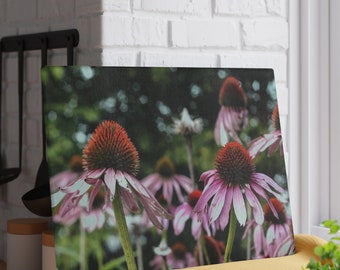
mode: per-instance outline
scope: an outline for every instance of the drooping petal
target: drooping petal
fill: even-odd
[[[150,220],[157,228],[161,230],[163,229],[163,225],[159,220],[155,214],[154,210],[151,207],[150,209],[150,205],[148,201],[145,197],[141,196],[139,198],[141,202],[144,207],[145,212],[146,210],[147,215]]]
[[[183,175],[178,175],[177,173],[174,177],[176,182],[188,193],[190,193],[191,192],[193,188],[192,189],[193,184],[192,186],[192,180],[189,178]]]
[[[184,229],[186,221],[190,218],[190,216],[192,209],[188,203],[185,203],[177,207],[175,211],[173,224],[174,230],[176,235],[180,234]]]
[[[173,183],[173,189],[175,190],[178,200],[182,203],[184,202],[184,198],[179,184],[175,178],[175,181]]]
[[[134,213],[137,213],[140,209],[134,197],[130,192],[125,189],[120,189],[121,194],[124,204],[125,207],[130,211]]]
[[[116,182],[115,172],[112,168],[106,170],[104,177],[104,182],[106,186],[109,190],[113,198],[115,196],[116,188]]]
[[[93,203],[95,198],[100,190],[102,185],[102,181],[97,181],[97,182],[94,186],[91,192],[90,193],[89,200],[87,204],[87,211],[91,211],[92,209]]]
[[[195,240],[198,240],[201,234],[202,223],[199,219],[197,215],[195,215],[192,217],[192,221],[191,228],[192,234]]]
[[[138,193],[142,194],[144,196],[149,197],[149,196],[148,192],[147,192],[145,187],[134,177],[126,173],[123,173],[122,171],[122,173],[124,177],[127,181],[129,185],[130,186]]]
[[[254,182],[255,183],[251,183],[250,185],[252,189],[253,190],[261,197],[266,200],[266,201],[268,205],[272,211],[272,212],[277,219],[279,218],[276,210],[269,198],[264,189],[256,183]]]
[[[212,177],[216,175],[217,170],[215,169],[211,169],[213,170],[209,170],[202,173],[200,177],[200,181],[205,181]]]
[[[244,200],[243,195],[239,187],[237,185],[233,187],[234,192],[233,195],[233,205],[236,217],[239,222],[241,226],[244,226],[246,222],[247,216],[247,214]]]
[[[227,191],[227,187],[224,185],[220,185],[219,190],[218,189],[211,203],[210,207],[211,209],[210,218],[209,222],[211,223],[215,221],[220,216],[222,209],[225,205],[224,206],[225,199],[225,195]]]
[[[106,169],[104,168],[102,169],[92,170],[88,171],[88,174],[86,175],[86,179],[99,179],[102,175]]]
[[[168,202],[166,203],[171,204],[172,199],[173,195],[173,188],[172,183],[169,182],[171,181],[165,180],[164,179],[163,186],[163,193],[164,199]]]
[[[228,223],[229,222],[230,212],[231,207],[233,199],[233,195],[234,191],[233,188],[228,188],[225,195],[225,202],[224,206],[220,215],[219,221],[220,229],[223,230],[224,230]]]
[[[201,196],[197,202],[193,211],[194,212],[202,212],[205,207],[206,207],[208,202],[216,193],[221,183],[220,181],[215,181],[210,185],[212,186],[205,186]]]
[[[129,185],[127,180],[124,174],[120,171],[116,171],[115,174],[116,172],[116,177],[115,177],[119,186],[125,189],[130,191],[131,192],[132,192]]]
[[[92,186],[88,184],[87,184],[85,180],[81,179],[80,179],[76,181],[71,185],[67,186],[61,189],[64,192],[70,194],[74,194],[81,195],[87,192],[87,190]]]
[[[250,205],[253,209],[253,212],[256,223],[260,225],[264,222],[264,214],[263,209],[260,203],[260,202],[256,196],[251,190],[250,188],[246,187],[245,188],[245,195]]]
[[[254,245],[256,258],[259,258],[262,251],[262,249],[264,242],[264,236],[263,227],[258,225],[256,225],[254,229]]]

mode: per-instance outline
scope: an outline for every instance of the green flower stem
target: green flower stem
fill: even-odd
[[[234,241],[236,229],[237,221],[235,213],[233,209],[231,209],[230,216],[229,225],[229,229],[227,242],[224,257],[224,262],[228,262],[230,260],[230,256],[232,249]]]
[[[205,234],[202,229],[200,238],[201,252],[203,254],[199,255],[203,257],[200,259],[202,260],[202,264],[200,265],[204,265],[204,260],[205,260],[207,265],[210,265],[211,263],[208,252],[205,242]]]
[[[118,185],[117,185],[114,199],[113,200],[113,206],[117,227],[125,257],[128,269],[129,270],[135,270],[137,269],[131,244],[129,233],[127,226],[124,212],[120,194],[120,189]]]
[[[193,161],[192,144],[192,137],[190,136],[186,136],[186,148],[188,159],[188,165],[189,169],[190,177],[194,183],[195,183],[194,166]],[[197,184],[194,184],[194,185],[195,186]]]

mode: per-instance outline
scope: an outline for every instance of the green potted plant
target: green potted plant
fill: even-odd
[[[317,246],[314,251],[319,258],[317,261],[312,257],[307,265],[307,269],[314,270],[333,270],[340,269],[340,249],[339,244],[340,238],[338,234],[340,227],[338,221],[334,220],[327,220],[322,223],[325,227],[329,229],[329,233],[331,236],[330,240],[325,244],[321,246]]]

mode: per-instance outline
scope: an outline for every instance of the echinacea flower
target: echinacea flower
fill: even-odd
[[[196,261],[193,255],[189,252],[188,252],[186,247],[183,243],[179,242],[175,242],[172,246],[169,254],[165,255],[158,255],[150,262],[150,266],[151,266],[153,270],[159,270],[164,269],[163,266],[165,262],[167,264],[166,269],[180,269],[188,267],[192,267],[197,266],[197,265]]]
[[[188,220],[191,220],[191,232],[194,238],[198,240],[201,235],[202,228],[208,234],[206,235],[211,235],[211,230],[209,224],[208,217],[207,213],[203,213],[199,219],[197,213],[193,212],[195,206],[202,193],[200,190],[195,190],[188,195],[187,202],[184,203],[176,208],[174,216],[173,225],[175,234],[178,235],[184,231],[185,225]],[[214,224],[211,224],[213,232],[214,234],[215,230]]]
[[[103,204],[104,197],[103,199],[104,193],[100,191],[95,198],[91,209],[88,208],[88,204],[89,196],[86,194],[83,195],[85,196],[73,198],[72,194],[66,194],[61,204],[55,207],[55,212],[53,216],[53,221],[67,226],[71,225],[80,219],[80,225],[90,233],[96,229],[101,229],[104,225],[106,220],[110,220],[109,224],[114,224],[115,220],[113,211],[112,204]],[[74,206],[70,207],[70,204]]]
[[[158,160],[155,171],[157,171],[141,180],[141,183],[150,190],[152,194],[156,194],[158,191],[162,190],[162,194],[167,203],[171,205],[173,201],[175,193],[179,202],[184,202],[183,189],[186,193],[190,193],[192,190],[192,180],[184,175],[176,174],[174,165],[169,158],[165,156]]]
[[[85,171],[73,185],[64,188],[62,192],[73,194],[74,198],[81,196],[90,190],[89,203],[89,209],[101,187],[105,186],[105,198],[107,203],[111,201],[117,196],[121,196],[124,205],[130,212],[137,212],[139,207],[134,197],[137,197],[143,206],[149,217],[156,227],[162,228],[162,224],[159,223],[157,216],[171,219],[172,217],[157,201],[149,190],[142,185],[135,177],[139,167],[139,158],[138,153],[127,134],[124,128],[117,123],[111,120],[106,120],[97,127],[92,135],[83,151],[83,166]]]
[[[231,209],[233,209],[240,225],[244,226],[246,222],[247,216],[245,201],[252,207],[253,214],[257,223],[262,224],[264,220],[264,215],[260,201],[260,198],[265,199],[268,203],[273,212],[277,216],[276,210],[270,201],[266,192],[273,194],[279,198],[284,191],[273,179],[266,175],[255,171],[255,166],[252,159],[247,151],[237,142],[229,142],[219,151],[215,160],[215,168],[203,173],[200,180],[205,183],[203,192],[194,209],[199,215],[203,214],[206,207],[210,202],[209,213],[209,222],[217,222],[216,225],[222,230],[227,226]]]
[[[193,181],[195,180],[194,167],[193,155],[192,146],[192,137],[195,133],[199,133],[202,131],[203,127],[203,121],[200,117],[194,120],[193,121],[188,111],[185,107],[181,114],[181,118],[180,120],[176,119],[174,119],[174,133],[183,135],[185,139],[185,144],[187,153],[188,161],[188,166],[191,180]]]
[[[249,143],[249,147],[248,150],[251,156],[254,157],[260,153],[268,149],[267,155],[270,156],[275,152],[278,147],[280,148],[280,154],[283,155],[283,142],[281,132],[279,113],[278,107],[277,103],[272,113],[272,126],[274,130],[267,134],[263,134],[263,135],[253,140]]]
[[[280,202],[277,198],[273,197],[270,200],[275,209],[277,213],[277,216],[274,215],[272,210],[267,202],[264,207],[265,221],[264,226],[259,225],[254,222],[250,222],[247,227],[244,233],[243,238],[251,232],[250,228],[253,228],[254,249],[255,253],[255,258],[263,258],[283,256],[292,254],[294,251],[294,240],[292,231],[292,227],[291,218],[287,215],[286,210],[282,202]]]
[[[239,81],[233,76],[228,76],[223,83],[219,93],[219,103],[221,107],[216,121],[214,133],[215,135],[215,140],[218,145],[224,146],[229,140],[228,136],[237,141],[240,142],[237,132],[243,129],[247,126],[248,122],[247,115],[248,117],[247,102],[247,97]]]
[[[203,125],[202,119],[200,118],[193,120],[189,114],[189,113],[186,107],[182,111],[181,115],[181,119],[174,119],[174,133],[176,134],[180,134],[186,136],[190,136],[196,133],[200,133],[202,131]]]
[[[272,210],[275,216],[279,215],[269,199],[267,193],[270,193],[279,198],[284,191],[273,179],[264,174],[256,172],[254,163],[248,152],[237,142],[229,142],[219,151],[215,160],[215,169],[205,172],[201,175],[201,179],[205,184],[203,192],[193,211],[198,213],[199,217],[208,210],[209,219],[210,223],[215,222],[218,229],[224,230],[230,221],[228,240],[226,247],[225,259],[226,263],[230,258],[229,257],[234,239],[237,221],[242,227],[246,224],[247,217],[246,201],[251,208],[256,223],[262,224],[264,220],[264,213],[260,202],[260,198],[264,199]]]
[[[69,170],[66,170],[58,173],[54,175],[50,178],[50,188],[52,193],[57,192],[59,189],[64,187],[76,181],[82,172],[82,157],[78,155],[74,155],[71,159],[69,165]]]

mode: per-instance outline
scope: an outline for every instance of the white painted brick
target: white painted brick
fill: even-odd
[[[41,147],[42,145],[42,130],[41,117],[40,115],[38,119],[31,117],[25,120],[25,126],[24,130],[25,134],[25,145],[29,147]]]
[[[29,179],[28,182],[30,184],[35,182],[35,177],[39,167],[42,160],[42,147],[40,146],[39,148],[35,147],[32,147],[28,148],[25,154],[25,158],[26,158],[24,165],[27,170],[33,179]],[[38,134],[40,139],[40,143],[41,141],[41,134]]]
[[[130,11],[131,9],[130,5],[130,1],[128,0],[113,0],[115,1],[109,0],[102,0],[102,10],[105,11]]]
[[[134,45],[141,46],[167,46],[168,42],[168,25],[166,20],[160,19],[137,18],[133,18],[132,31],[133,40]]]
[[[31,54],[33,53],[29,54],[26,54],[25,61],[24,73],[24,78],[25,82],[30,83],[40,83],[40,73],[41,61],[40,52],[39,55],[37,53]]]
[[[262,16],[266,14],[266,5],[265,0],[227,0],[229,1],[223,0],[216,0],[215,8],[215,12],[218,14],[226,14],[234,16],[252,16],[250,17]]]
[[[206,21],[198,20],[191,20],[189,21],[173,21],[171,25],[171,29],[172,45],[175,47],[202,47],[231,48],[235,48],[239,47],[240,43],[240,35],[238,29],[238,23],[233,21],[218,21],[204,20]]]
[[[39,0],[38,3],[38,18],[46,19],[57,18],[55,17],[61,18],[66,17],[73,17],[75,13],[75,6],[74,1],[48,0]]]
[[[267,8],[268,13],[274,15],[278,15],[283,17],[287,17],[287,12],[288,0],[266,0]]]
[[[36,17],[36,0],[24,0],[26,1],[18,0],[11,0],[6,2],[6,7],[7,21],[11,22],[20,21],[34,20]]]
[[[287,59],[286,54],[282,53],[268,52],[263,52],[259,53],[255,52],[233,52],[235,53],[222,54],[220,57],[220,63],[222,67],[247,68],[272,68],[277,81],[287,81]]]
[[[107,66],[135,66],[137,63],[137,52],[121,52],[114,50],[110,50],[109,48],[108,50],[104,50],[102,54],[102,65]]]
[[[166,52],[162,53],[152,52],[143,52],[141,55],[141,66],[156,66],[179,67],[217,67],[217,56],[214,54],[194,53],[172,53]]]
[[[201,15],[206,13],[211,14],[211,0],[170,0],[172,1],[164,0],[141,0],[141,9],[145,10],[157,12],[173,12],[180,13],[197,14]]]
[[[48,25],[38,25],[34,23],[30,24],[21,25],[19,29],[18,30],[18,35],[22,35],[29,34],[45,32],[49,31],[49,29]]]
[[[75,6],[76,14],[77,16],[81,16],[85,15],[98,13],[102,12],[102,1],[100,0],[75,0]]]
[[[265,49],[286,50],[288,47],[288,23],[282,20],[262,19],[264,20],[245,20],[242,24],[242,35],[244,43],[244,47],[247,49]]]
[[[0,0],[0,24],[4,22],[6,19],[6,13],[5,4],[5,0]],[[2,33],[1,30],[0,33]],[[2,37],[2,34],[1,35]]]
[[[17,54],[15,53],[4,53],[3,62],[4,69],[3,70],[3,81],[10,83],[17,82],[18,78],[18,61]]]
[[[6,88],[4,85],[2,91],[3,91],[2,95],[3,94],[2,98],[3,98],[5,102],[4,109],[6,113],[11,114],[15,113],[15,115],[18,111],[18,87],[17,83],[10,83],[6,84]]]
[[[77,50],[77,52],[75,56],[75,63],[78,65],[87,65],[98,66],[102,65],[102,51],[86,50]]]
[[[78,48],[89,48],[91,43],[92,38],[91,29],[91,19],[88,17],[82,17],[77,20],[75,27],[78,30],[79,34],[79,43],[77,47]],[[99,24],[98,27],[100,26]]]
[[[98,23],[92,23],[91,27],[96,27],[91,29],[92,37],[95,43],[93,44],[95,47],[110,46],[130,46],[133,44],[132,27],[133,21],[131,17],[127,16],[111,16],[106,14],[95,18],[94,21],[99,20]],[[98,24],[101,24],[101,28],[97,28]]]
[[[42,112],[42,96],[41,98],[42,92],[41,87],[41,83],[37,83],[26,88],[25,98],[25,102],[26,114],[31,115],[40,115]]]
[[[5,122],[6,123],[4,123],[7,128],[4,130],[3,131],[3,135],[9,145],[14,144],[18,144],[19,140],[19,130],[18,125],[19,127],[18,119],[18,115],[17,113],[15,114],[7,115]],[[9,156],[6,157],[9,158]]]

